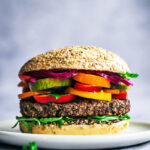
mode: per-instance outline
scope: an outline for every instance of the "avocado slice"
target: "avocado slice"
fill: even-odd
[[[29,85],[31,91],[45,90],[51,88],[55,88],[59,87],[70,86],[71,84],[71,79],[60,79],[48,78],[44,78],[46,79],[42,79],[38,80],[35,82],[34,83],[30,82]]]

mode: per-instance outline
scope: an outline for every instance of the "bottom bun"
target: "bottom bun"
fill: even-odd
[[[108,134],[116,134],[122,131],[123,131],[128,128],[129,124],[129,120],[124,120],[116,123],[113,123],[110,125],[106,123],[101,124],[87,125],[62,125],[61,129],[60,127],[59,129],[58,125],[47,124],[41,125],[33,125],[31,131],[31,133],[36,134],[44,134],[67,135],[91,135]],[[23,123],[20,123],[20,130],[23,132],[27,133],[29,131]]]

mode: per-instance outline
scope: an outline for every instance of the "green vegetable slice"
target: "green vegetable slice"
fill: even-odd
[[[109,89],[114,89],[125,90],[129,90],[130,88],[130,86],[123,85],[119,85],[111,84],[111,88]]]
[[[71,79],[58,79],[50,78],[46,78],[44,79],[40,79],[35,82],[31,83],[33,82],[29,82],[29,86],[31,91],[46,90],[46,89],[55,88],[69,86],[71,85]]]

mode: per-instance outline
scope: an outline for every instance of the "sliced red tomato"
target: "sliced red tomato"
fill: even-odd
[[[100,92],[102,88],[102,87],[97,86],[93,85],[82,84],[80,83],[75,83],[75,84],[74,88],[81,91],[94,92]]]
[[[127,95],[127,93],[128,92],[124,91],[119,92],[122,94],[114,94],[113,93],[112,98],[121,99],[126,99]]]
[[[30,76],[24,75],[19,75],[19,77],[22,81],[22,82],[26,83],[27,82],[35,82],[36,80],[36,79]]]
[[[57,103],[63,103],[73,100],[75,97],[75,95],[69,94],[65,95],[59,94],[51,94],[49,95],[42,95],[34,96],[34,98],[37,102],[42,103],[54,102]]]
[[[70,101],[74,99],[75,99],[76,96],[71,94],[66,94],[68,95],[61,95],[56,101],[56,103],[62,103]]]
[[[40,103],[44,103],[55,102],[56,98],[54,96],[50,95],[39,95],[37,96],[33,96],[36,101]]]

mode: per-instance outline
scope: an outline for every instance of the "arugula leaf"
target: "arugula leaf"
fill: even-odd
[[[30,126],[28,122],[24,121],[22,121],[28,130],[28,133],[31,133],[32,132],[32,128]]]
[[[31,142],[30,144],[29,142],[29,149],[32,150],[38,150],[37,146],[36,148],[36,143],[35,142]]]
[[[135,73],[126,72],[125,74],[117,73],[123,78],[128,78],[126,79],[131,78],[137,78],[139,75]]]
[[[126,120],[130,119],[130,116],[127,114],[123,115],[122,115],[119,117],[123,120],[124,119],[128,119]]]
[[[17,120],[22,121],[34,121],[38,123],[39,126],[40,124],[40,120],[36,118],[30,118],[20,117],[16,117]]]
[[[12,128],[15,128],[19,123],[19,122],[18,120]]]
[[[32,131],[31,132],[32,128],[32,127],[35,123],[35,122],[39,125],[42,123],[36,118],[29,118],[21,117],[17,117],[15,118],[19,121],[11,128],[15,128],[18,124],[18,123],[22,122],[26,127],[28,129],[28,133],[31,133]],[[28,121],[30,122],[32,123],[28,123]]]
[[[106,115],[100,116],[96,116],[88,117],[89,120],[104,121],[109,122],[109,121],[118,120],[130,119],[129,115],[126,114],[126,115],[110,116]]]
[[[48,94],[53,96],[57,99],[56,100],[62,96],[63,95],[65,94]]]
[[[28,150],[27,146],[23,145],[22,148],[22,150]]]
[[[59,94],[49,94],[55,97],[57,99],[61,97],[61,95]]]
[[[61,128],[61,126],[65,123],[65,119],[64,121],[63,119],[59,121],[58,124],[59,128]]]
[[[129,77],[133,78],[137,78],[139,75],[138,74],[126,72],[126,75]]]
[[[38,149],[35,142],[30,142],[29,145],[29,147],[24,145],[23,147],[22,145],[22,150],[34,150],[38,150]],[[29,148],[30,149],[28,149],[28,148]]]
[[[46,123],[45,124],[49,122],[54,122],[59,121],[63,119],[63,117],[60,117],[56,118],[42,118],[38,120],[42,123]]]

